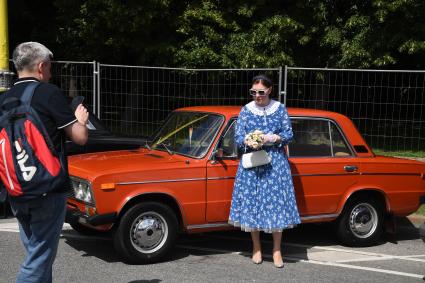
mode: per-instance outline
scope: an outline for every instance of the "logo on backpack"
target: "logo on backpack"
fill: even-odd
[[[39,82],[29,84],[20,99],[13,97],[6,97],[1,107],[0,122],[0,179],[10,196],[24,200],[34,198],[49,192],[53,191],[63,185],[67,175],[66,170],[66,159],[63,151],[57,152],[54,147],[48,134],[36,111],[31,106],[31,100],[35,89]]]
[[[19,141],[15,141],[15,147],[18,154],[16,157],[18,163],[24,180],[28,182],[32,179],[37,170],[38,169],[34,166],[28,166],[28,168],[25,164],[27,161],[29,157],[25,150],[22,147],[20,142]]]

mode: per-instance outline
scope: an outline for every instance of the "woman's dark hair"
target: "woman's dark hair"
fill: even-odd
[[[252,79],[252,84],[262,83],[262,84],[268,88],[272,87],[273,84],[271,79],[265,75],[261,74],[256,76]]]

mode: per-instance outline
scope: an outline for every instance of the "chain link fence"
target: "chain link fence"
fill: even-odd
[[[363,136],[372,148],[387,151],[425,151],[425,71],[363,70],[302,68],[288,67],[285,74],[286,80],[287,105],[293,107],[302,107],[329,110],[341,113],[351,118]]]
[[[275,87],[279,88],[280,69],[188,69],[121,66],[99,64],[99,71],[100,85],[99,108],[100,117],[114,132],[126,135],[149,136],[156,130],[171,111],[181,107],[199,105],[243,105],[251,99],[249,93],[252,77],[260,73],[265,73],[272,77],[277,83]]]
[[[252,77],[260,73],[268,74],[275,83],[275,99],[285,102],[288,107],[297,107],[321,109],[339,112],[351,118],[365,139],[373,148],[388,151],[425,151],[425,71],[334,69],[304,68],[292,67],[264,69],[187,69],[99,64],[95,62],[81,62],[57,61],[52,64],[52,83],[56,84],[70,97],[81,95],[85,97],[85,103],[114,133],[129,136],[149,136],[155,131],[170,112],[179,107],[198,105],[245,105],[251,98],[248,93]]]

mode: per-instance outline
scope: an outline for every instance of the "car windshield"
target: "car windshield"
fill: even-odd
[[[197,158],[203,157],[208,151],[219,129],[223,122],[224,118],[216,114],[196,112],[182,112],[178,111],[172,113],[165,123],[157,133],[149,148],[167,151],[171,154],[175,153]]]

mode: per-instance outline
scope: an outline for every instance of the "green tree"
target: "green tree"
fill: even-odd
[[[423,64],[425,43],[423,32],[425,23],[422,19],[425,9],[425,2],[418,0],[336,0],[315,1],[311,0],[295,1],[261,0],[239,1],[200,0],[191,2],[181,16],[179,31],[185,38],[177,51],[175,58],[178,64],[195,67],[204,66],[229,67],[273,67],[287,65],[318,67],[369,68],[421,68]]]
[[[419,0],[271,0],[237,0],[233,1],[217,0],[142,0],[15,0],[9,2],[10,49],[20,42],[30,40],[43,42],[55,51],[56,58],[67,60],[93,60],[116,64],[204,67],[274,67],[286,65],[316,67],[361,68],[384,68],[417,69],[424,68],[425,56],[425,22],[423,18],[425,11],[425,1]]]
[[[174,18],[174,13],[179,11],[177,3],[170,0],[147,0],[143,1],[133,0],[122,1],[114,0],[56,0],[55,4],[58,9],[58,20],[60,24],[58,41],[68,49],[63,54],[68,58],[77,57],[81,60],[98,60],[106,63],[127,64],[143,64],[162,65],[171,61],[168,57],[174,53],[176,37]]]

